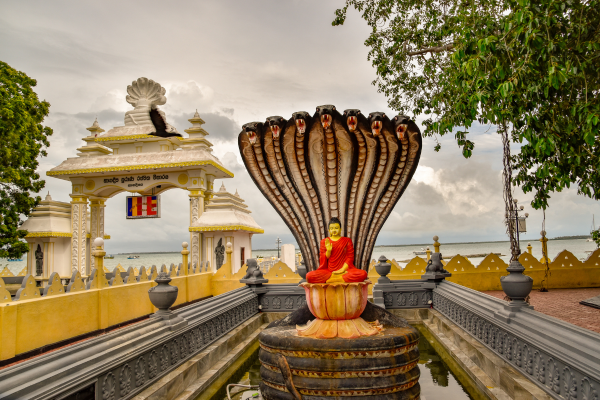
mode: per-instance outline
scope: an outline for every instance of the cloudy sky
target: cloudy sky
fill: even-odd
[[[253,184],[241,163],[236,140],[242,124],[275,115],[290,117],[293,112],[303,110],[313,112],[317,105],[334,103],[339,109],[358,108],[364,112],[383,111],[393,115],[384,97],[371,84],[376,74],[367,59],[368,48],[363,45],[370,30],[355,11],[343,27],[331,27],[335,9],[343,5],[342,0],[320,1],[152,1],[136,2],[104,0],[99,2],[65,1],[0,1],[0,60],[38,80],[38,97],[51,102],[51,113],[45,123],[54,129],[48,156],[39,163],[42,174],[68,157],[74,156],[95,116],[104,129],[122,125],[124,113],[132,107],[125,102],[126,86],[141,76],[155,80],[166,88],[168,101],[164,109],[170,122],[183,132],[196,108],[207,123],[205,127],[214,146],[214,153],[236,176],[224,182],[229,191],[238,190],[253,211],[254,218],[265,229],[265,235],[254,235],[254,248],[274,248],[275,237],[281,237],[284,243],[294,242],[290,232]],[[439,235],[442,242],[504,240],[500,139],[493,129],[481,128],[471,134],[475,145],[474,157],[465,161],[452,137],[441,139],[442,151],[435,154],[433,139],[425,139],[421,161],[416,175],[379,235],[378,244],[430,243],[432,235]],[[113,238],[106,243],[108,252],[153,251],[176,251],[182,241],[187,240],[188,200],[184,191],[172,190],[163,195],[162,219],[126,221],[124,213],[125,193],[107,201],[106,231]],[[600,215],[598,203],[578,195],[572,190],[553,195],[546,217],[546,227],[550,237],[589,233],[593,213]],[[543,214],[530,208],[531,194],[524,195],[517,190],[515,195],[529,213],[527,240],[538,239]],[[70,184],[62,180],[47,178],[46,188],[56,200],[69,201]]]

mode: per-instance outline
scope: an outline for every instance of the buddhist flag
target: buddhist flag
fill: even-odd
[[[159,212],[159,198],[158,194],[153,196],[127,196],[127,218],[155,218],[160,217]]]

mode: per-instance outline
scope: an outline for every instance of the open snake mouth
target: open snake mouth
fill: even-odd
[[[376,120],[372,122],[371,126],[372,132],[374,136],[378,136],[381,132],[382,126],[382,122],[377,120]]]
[[[297,129],[298,133],[300,134],[304,134],[306,130],[306,124],[304,119],[296,119],[295,122]]]
[[[282,129],[278,126],[280,125],[272,125],[270,126],[271,130],[272,134],[273,134],[273,138],[275,139],[279,138],[280,130]]]
[[[403,140],[405,137],[405,133],[407,129],[407,124],[399,124],[396,128],[396,133],[399,140]]]
[[[331,115],[327,114],[323,114],[322,116],[321,114],[321,121],[323,128],[327,129],[330,125],[331,127],[332,119]]]
[[[357,127],[357,117],[355,116],[351,116],[347,117],[347,124],[350,131],[355,131]]]
[[[256,132],[251,130],[247,132],[250,144],[254,144],[256,142],[257,138]]]

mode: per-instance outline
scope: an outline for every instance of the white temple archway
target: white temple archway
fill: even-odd
[[[150,134],[157,131],[149,116],[150,109],[166,103],[165,89],[155,82],[142,77],[128,86],[127,101],[136,108],[125,113],[125,126],[114,128],[105,133],[96,120],[88,129],[90,135],[84,138],[86,144],[78,149],[77,157],[69,158],[56,167],[47,172],[48,176],[70,181],[72,186],[71,196],[71,268],[79,270],[82,275],[88,275],[95,262],[89,255],[89,238],[104,237],[104,210],[106,201],[117,194],[125,191],[144,195],[159,194],[167,190],[176,188],[187,190],[190,198],[189,219],[190,226],[203,214],[205,205],[213,198],[213,180],[234,177],[212,153],[212,145],[205,137],[209,134],[202,127],[203,121],[197,113],[189,120],[192,126],[184,131],[190,136],[161,137]],[[190,234],[191,252],[191,263],[201,262],[201,233],[193,230]],[[86,223],[89,204],[90,227],[88,232]],[[166,128],[176,132],[168,123]]]

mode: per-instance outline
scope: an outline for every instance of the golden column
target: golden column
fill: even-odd
[[[436,234],[433,238],[434,242],[433,244],[434,248],[434,252],[439,253],[440,251],[440,243],[438,242],[439,238]]]
[[[106,253],[103,249],[104,245],[104,240],[100,237],[96,238],[91,241],[92,253],[94,259],[95,257],[95,264],[99,274],[104,274],[103,264],[103,260]]]
[[[181,250],[182,258],[182,270],[179,275],[187,276],[188,275],[190,271],[188,269],[188,256],[190,252],[191,251],[187,250],[188,247],[188,243],[183,241],[182,246],[182,252]]]

